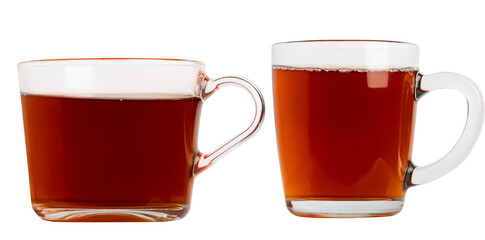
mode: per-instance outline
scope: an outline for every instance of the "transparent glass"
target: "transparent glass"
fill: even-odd
[[[324,40],[278,43],[273,45],[272,58],[275,117],[279,156],[287,207],[294,215],[312,217],[368,217],[393,215],[402,210],[406,190],[411,186],[425,183],[437,179],[455,168],[468,156],[478,137],[483,123],[483,97],[477,85],[465,76],[453,73],[420,74],[418,70],[419,49],[417,45],[403,42],[379,41]],[[442,88],[459,90],[465,97],[468,103],[468,118],[461,137],[448,154],[430,165],[417,167],[411,162],[411,155],[416,107],[417,103],[427,92]]]
[[[26,142],[32,204],[34,211],[43,219],[53,221],[168,221],[183,218],[189,210],[194,177],[219,159],[223,155],[254,134],[262,124],[264,113],[264,102],[261,94],[254,84],[243,78],[234,76],[211,79],[205,75],[203,62],[173,59],[55,59],[23,62],[18,65]],[[247,129],[211,153],[205,154],[198,151],[197,140],[200,111],[203,103],[215,90],[226,86],[238,86],[247,90],[253,97],[256,107],[255,118]]]

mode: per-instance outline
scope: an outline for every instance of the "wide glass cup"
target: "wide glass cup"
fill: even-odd
[[[33,209],[42,219],[54,221],[167,221],[183,218],[189,210],[194,177],[211,165],[221,156],[254,134],[261,124],[264,116],[264,103],[260,91],[248,80],[234,76],[211,79],[206,76],[203,62],[172,59],[60,59],[22,62],[18,66],[29,172],[31,196]],[[239,86],[247,90],[253,97],[256,111],[253,122],[246,130],[213,152],[206,154],[199,152],[197,146],[199,118],[203,102],[219,88],[232,85]]]

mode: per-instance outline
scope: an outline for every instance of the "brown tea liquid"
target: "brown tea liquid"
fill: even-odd
[[[187,213],[190,201],[194,158],[197,152],[197,132],[201,102],[199,98],[163,99],[112,99],[76,98],[28,95],[23,94],[22,101],[32,201],[34,208],[39,211],[45,208],[130,208],[177,209],[183,211],[176,213],[181,217]],[[111,215],[107,221],[123,220]]]
[[[404,197],[404,180],[406,168],[411,156],[412,138],[416,103],[415,98],[415,84],[416,70],[411,69],[374,71],[341,69],[301,69],[289,67],[275,66],[273,70],[273,85],[276,128],[281,169],[285,193],[287,200],[298,199],[327,200],[371,200],[398,199]]]

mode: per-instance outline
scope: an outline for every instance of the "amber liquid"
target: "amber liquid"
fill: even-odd
[[[134,209],[145,208],[178,209],[183,208],[185,212],[177,214],[185,215],[190,203],[194,158],[197,152],[197,134],[201,101],[197,98],[166,99],[91,99],[27,95],[22,95],[22,102],[32,201],[34,208],[129,208]],[[108,221],[121,219],[112,216]]]
[[[312,69],[274,68],[273,73],[275,116],[280,163],[286,199],[339,200],[382,200],[403,198],[406,189],[405,178],[406,169],[411,156],[413,128],[416,104],[415,97],[415,70],[369,71]]]

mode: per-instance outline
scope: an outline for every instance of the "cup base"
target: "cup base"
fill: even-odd
[[[370,199],[361,198],[354,200],[330,200],[308,199],[309,200],[301,199],[290,199],[288,197],[286,201],[288,210],[294,215],[303,217],[338,218],[365,217],[382,217],[395,215],[401,211],[404,202],[402,198],[396,199],[378,199],[374,198]]]
[[[160,222],[177,220],[182,218],[189,212],[189,207],[184,205],[174,205],[167,207],[158,207],[154,206],[146,207],[117,207],[113,208],[93,207],[88,208],[80,207],[71,207],[47,206],[43,204],[32,204],[34,210],[38,216],[47,221],[64,222]]]

